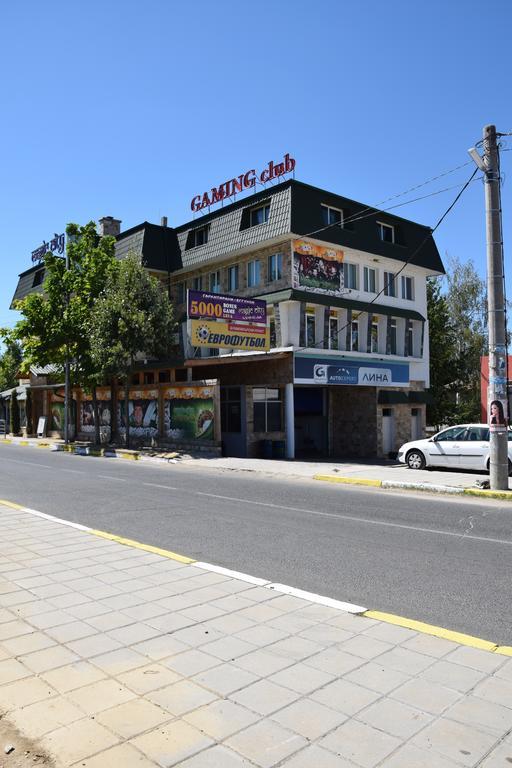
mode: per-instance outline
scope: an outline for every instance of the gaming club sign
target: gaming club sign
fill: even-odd
[[[209,192],[205,192],[192,198],[191,205],[191,210],[197,212],[203,209],[255,186],[257,182],[264,184],[274,179],[285,175],[294,171],[296,163],[295,159],[286,152],[282,162],[274,163],[274,161],[270,161],[265,169],[258,173],[252,169],[211,189]]]

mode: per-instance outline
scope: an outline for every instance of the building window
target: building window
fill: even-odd
[[[200,291],[202,290],[202,276],[198,276],[198,277],[193,278],[193,290]]]
[[[221,428],[222,432],[236,433],[240,433],[242,428],[241,417],[241,387],[222,387],[220,395],[221,399]]]
[[[42,269],[37,271],[34,274],[32,286],[33,287],[40,285],[43,283],[45,271],[46,270]]]
[[[140,374],[138,373],[134,373],[132,376],[131,380],[131,384],[134,385],[139,385],[140,383]]]
[[[406,355],[411,357],[414,355],[413,334],[412,321],[406,319],[406,332],[405,341],[406,351]]]
[[[239,286],[239,265],[233,265],[228,268],[228,291],[234,291],[238,290]]]
[[[327,226],[337,224],[341,227],[343,227],[343,222],[344,218],[342,210],[325,205],[321,205],[323,223]]]
[[[359,284],[359,268],[357,264],[347,263],[349,262],[344,262],[343,266],[344,280],[344,287],[349,289],[358,290]]]
[[[409,300],[414,300],[414,277],[401,276],[401,280],[402,298]]]
[[[268,282],[271,282],[279,280],[282,278],[282,253],[273,254],[268,257]]]
[[[388,272],[384,272],[384,296],[396,297],[396,277],[394,273]]]
[[[217,271],[210,273],[209,285],[209,289],[211,293],[221,293],[221,283],[220,272],[218,269]]]
[[[390,324],[390,354],[395,355],[397,354],[397,323],[396,319],[391,319]]]
[[[247,268],[247,287],[253,287],[260,285],[260,260],[255,260],[248,263]]]
[[[181,282],[176,285],[176,300],[177,304],[181,304],[184,303],[185,299],[185,285],[187,285],[183,282]]]
[[[378,330],[378,318],[374,316],[371,321],[370,350],[371,353],[378,353],[378,339],[379,335]]]
[[[150,372],[144,372],[143,377],[143,383],[146,384],[154,384],[154,372],[152,371]]]
[[[282,431],[282,407],[280,391],[278,388],[253,388],[254,418],[254,432],[277,432]]]
[[[306,347],[314,347],[316,342],[316,319],[314,314],[306,314]]]
[[[350,351],[358,351],[359,345],[358,341],[359,339],[359,324],[358,320],[353,320],[351,323],[350,346]]]
[[[170,371],[168,370],[160,370],[158,374],[158,379],[159,383],[166,383],[170,382]]]
[[[187,371],[187,369],[183,368],[178,368],[176,369],[175,370],[175,381],[178,382],[186,382],[188,378]]]
[[[209,226],[205,226],[189,231],[187,236],[187,240],[185,248],[187,250],[204,245],[208,242],[208,234]]]
[[[250,210],[250,227],[254,226],[268,222],[270,210],[270,203],[267,204]]]
[[[370,293],[375,293],[377,292],[376,288],[377,284],[376,275],[376,270],[368,267],[364,267],[364,291]]]
[[[336,315],[331,315],[329,318],[329,341],[328,348],[334,350],[338,350],[339,348],[338,319]]]
[[[393,243],[395,242],[395,230],[394,226],[380,222],[377,222],[377,225],[380,239],[384,242]]]

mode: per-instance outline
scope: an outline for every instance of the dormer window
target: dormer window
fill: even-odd
[[[268,222],[270,210],[270,203],[265,204],[265,205],[251,209],[250,214],[250,227],[254,226]]]
[[[37,271],[34,274],[32,286],[33,287],[40,285],[43,283],[45,271],[46,270],[42,269]]]
[[[321,207],[322,215],[322,219],[325,226],[334,225],[338,225],[343,228],[343,223],[344,219],[343,210],[339,209],[326,205],[322,204]]]
[[[395,243],[395,227],[391,225],[381,222],[377,222],[377,225],[380,239],[384,242]]]
[[[187,237],[186,250],[187,250],[204,245],[208,242],[208,236],[209,226],[204,226],[193,230],[190,230]]]

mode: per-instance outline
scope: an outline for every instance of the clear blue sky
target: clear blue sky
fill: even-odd
[[[512,131],[510,38],[512,29],[512,4],[507,0],[496,0],[485,19],[483,3],[470,0],[415,2],[408,0],[372,0],[356,3],[339,0],[261,0],[252,4],[235,0],[180,2],[172,0],[122,0],[75,2],[30,0],[3,4],[0,97],[0,216],[2,224],[2,253],[0,279],[0,325],[12,325],[16,317],[8,308],[20,272],[30,267],[30,252],[71,221],[82,223],[108,214],[123,220],[123,229],[167,215],[172,226],[190,218],[190,197],[248,169],[259,168],[289,151],[297,160],[297,179],[372,205],[469,159],[466,150],[480,138],[483,124],[495,123],[500,131]],[[485,274],[485,233],[482,183],[475,182],[435,236],[441,253],[474,260],[480,274]],[[396,210],[401,215],[433,226],[456,193],[456,189]],[[474,168],[470,165],[415,194],[420,194],[464,182]],[[505,247],[512,253],[510,185],[504,184]],[[503,153],[503,170],[512,177],[512,153]]]

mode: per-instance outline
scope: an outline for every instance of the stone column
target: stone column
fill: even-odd
[[[293,383],[287,383],[285,386],[285,415],[286,437],[286,459],[295,459],[295,434],[294,411],[294,387]]]

